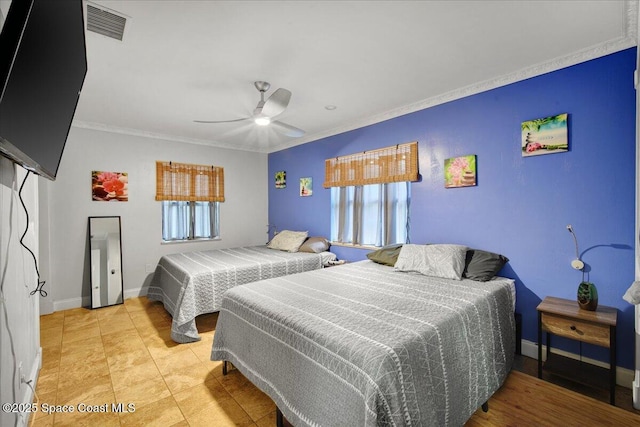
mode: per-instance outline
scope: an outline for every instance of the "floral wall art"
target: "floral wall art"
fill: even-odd
[[[567,124],[568,114],[564,113],[559,115],[523,122],[521,127],[522,133],[522,156],[525,157],[563,152],[568,152],[568,139]]]
[[[120,201],[124,202],[128,201],[128,173],[124,172],[116,172],[94,171],[92,173],[92,200],[97,201]]]
[[[476,155],[467,155],[458,157],[446,159],[444,167],[445,179],[445,188],[449,188],[473,186],[476,186]]]

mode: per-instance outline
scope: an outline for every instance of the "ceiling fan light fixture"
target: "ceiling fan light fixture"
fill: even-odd
[[[266,126],[270,124],[271,122],[270,118],[268,117],[256,117],[254,120],[255,124],[262,126]]]
[[[257,126],[268,126],[276,132],[292,138],[297,138],[304,135],[305,131],[274,119],[286,110],[291,98],[291,91],[283,88],[277,88],[265,101],[265,92],[269,90],[271,86],[268,82],[261,81],[254,82],[255,87],[260,93],[260,100],[250,116],[236,119],[215,121],[193,120],[197,123],[224,123],[239,122],[247,120],[252,120]]]

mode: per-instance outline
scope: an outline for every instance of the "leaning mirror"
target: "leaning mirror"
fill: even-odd
[[[120,216],[103,216],[101,217],[89,217],[90,254],[91,290],[92,308],[98,308],[123,303],[123,292],[121,238]]]

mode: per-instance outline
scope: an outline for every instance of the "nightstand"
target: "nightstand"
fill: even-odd
[[[543,367],[542,358],[542,334],[546,331],[546,360],[544,364],[544,370],[561,377],[592,387],[609,390],[611,404],[615,405],[616,365],[616,335],[617,309],[605,306],[598,306],[597,311],[589,311],[580,309],[577,301],[551,297],[547,297],[537,306],[538,316],[538,378],[542,378]],[[551,334],[591,344],[609,348],[610,358],[610,368],[608,369],[585,363],[550,352],[550,339]]]

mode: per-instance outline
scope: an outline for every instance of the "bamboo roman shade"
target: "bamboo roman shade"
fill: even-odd
[[[418,142],[412,142],[340,157],[325,160],[325,181],[323,185],[325,188],[374,184],[395,182],[418,181]]]
[[[224,202],[224,169],[220,167],[208,165],[200,165],[170,162],[156,161],[156,201],[192,201],[215,202]]]

